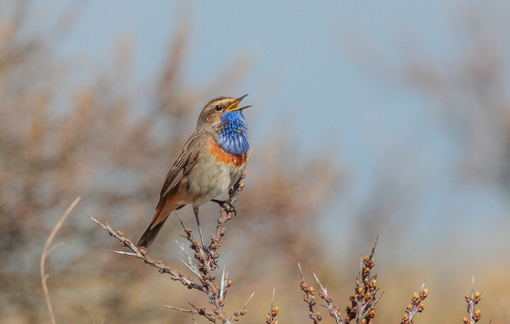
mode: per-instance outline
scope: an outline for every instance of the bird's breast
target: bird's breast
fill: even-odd
[[[209,152],[213,156],[216,163],[224,163],[232,166],[237,168],[242,166],[246,163],[247,159],[247,152],[239,155],[235,155],[227,152],[220,147],[216,141],[212,140]]]
[[[247,161],[247,154],[236,155],[225,152],[218,144],[216,140],[210,138],[209,145],[205,146],[203,151],[199,158],[199,160],[188,176],[188,190],[195,198],[192,206],[198,207],[206,203],[215,197],[223,193],[239,179]]]

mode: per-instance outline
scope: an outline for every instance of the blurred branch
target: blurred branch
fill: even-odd
[[[411,303],[406,309],[406,314],[402,317],[401,324],[414,324],[413,319],[416,314],[419,313],[423,312],[424,308],[424,306],[421,302],[425,300],[428,295],[428,290],[424,289],[425,281],[420,289],[420,293],[415,293],[413,297],[411,299]]]
[[[376,299],[376,295],[379,289],[377,286],[377,274],[371,276],[371,270],[374,266],[374,261],[373,257],[377,244],[378,236],[369,256],[365,256],[360,262],[360,270],[359,275],[355,282],[354,295],[350,295],[351,307],[346,308],[347,316],[344,322],[349,323],[355,318],[357,324],[364,323],[370,323],[371,319],[375,317],[375,306],[379,301],[383,294]]]
[[[303,273],[301,267],[300,263],[298,261],[298,266],[300,273],[301,277],[301,281],[300,285],[301,289],[305,294],[303,297],[304,301],[308,304],[309,312],[309,316],[313,321],[316,324],[320,324],[322,319],[322,315],[317,311],[315,306],[316,304],[316,300],[314,295],[315,289],[311,286],[309,287],[305,282]]]
[[[340,312],[339,313],[339,308],[338,306],[333,304],[333,299],[329,296],[328,295],[327,290],[320,282],[318,278],[315,273],[313,273],[314,277],[319,285],[321,289],[319,295],[322,299],[326,301],[327,305],[322,305],[325,307],[329,310],[330,315],[334,318],[337,324],[341,324],[344,320]]]
[[[423,94],[425,99],[433,101],[437,107],[436,111],[443,120],[447,130],[451,132],[462,150],[460,169],[456,164],[454,170],[461,170],[461,180],[490,180],[508,190],[510,186],[510,139],[509,96],[510,92],[508,63],[509,47],[502,45],[508,43],[510,27],[506,14],[500,14],[509,11],[506,3],[501,10],[495,10],[489,17],[483,14],[484,10],[477,5],[467,6],[468,15],[462,18],[462,28],[457,31],[455,36],[462,40],[459,47],[455,50],[451,59],[441,60],[430,58],[424,59],[423,55],[408,58],[408,62],[403,68],[403,73],[407,78],[406,83]]]
[[[94,321],[94,316],[90,314],[85,310],[83,306],[81,306],[81,308],[86,315],[91,321],[92,324],[96,324],[95,319]],[[106,315],[105,313],[105,317],[104,317],[102,322],[100,323],[103,324],[104,324],[106,320]]]
[[[47,255],[52,252],[57,245],[60,245],[60,243],[54,246],[50,249],[49,247],[59,229],[69,214],[74,208],[77,204],[80,201],[81,197],[77,197],[71,204],[61,217],[48,238],[45,245],[41,258],[40,267],[40,271],[42,283],[47,305],[49,311],[52,324],[56,324],[54,312],[51,303],[47,286],[47,279],[49,275],[45,273],[45,263]]]
[[[343,318],[339,311],[339,307],[333,304],[333,299],[328,295],[327,290],[320,282],[317,276],[313,274],[321,289],[319,296],[327,302],[323,307],[327,308],[331,316],[335,319],[336,323],[342,323],[347,324],[355,319],[357,324],[363,324],[370,323],[371,319],[375,317],[375,306],[379,301],[382,296],[376,297],[378,291],[376,279],[377,275],[371,275],[371,270],[374,266],[374,262],[373,257],[377,243],[377,238],[370,255],[363,258],[360,263],[360,270],[359,275],[355,282],[355,294],[350,296],[351,306],[346,309],[347,313],[347,317]],[[299,262],[298,264],[302,280],[300,285],[305,294],[304,299],[309,307],[309,317],[317,324],[321,324],[322,316],[315,308],[316,302],[314,294],[315,290],[312,286],[308,287],[304,281],[304,277]]]
[[[277,316],[279,312],[279,307],[275,307],[274,305],[275,297],[275,289],[277,288],[273,288],[273,294],[270,311],[269,312],[267,317],[266,318],[266,324],[278,324],[277,317]]]
[[[465,298],[467,303],[467,307],[468,317],[464,318],[464,324],[473,324],[478,322],[481,318],[481,312],[479,309],[475,311],[475,306],[479,303],[481,299],[481,295],[480,292],[474,292],[474,274],[472,277],[472,285],[471,294],[466,295]]]

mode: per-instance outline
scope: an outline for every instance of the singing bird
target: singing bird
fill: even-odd
[[[154,241],[170,214],[188,204],[192,205],[203,246],[203,240],[198,213],[200,207],[225,191],[232,186],[240,179],[247,163],[249,146],[248,142],[247,123],[242,111],[252,106],[238,107],[239,104],[246,95],[239,98],[221,97],[213,99],[206,104],[199,116],[196,129],[188,140],[168,173],[161,191],[155,214],[150,223],[141,235],[136,243],[137,247],[149,247]]]

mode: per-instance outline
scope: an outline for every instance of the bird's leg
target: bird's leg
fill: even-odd
[[[198,207],[193,207],[193,211],[196,219],[196,221],[198,228],[201,241],[202,247],[202,248],[205,252],[205,246],[204,242],[201,228],[200,224],[199,217],[198,213],[199,209]]]
[[[213,256],[209,250],[210,249],[205,247],[203,236],[201,228],[198,214],[199,208],[197,207],[193,207],[193,211],[195,215],[196,221],[198,227],[201,243],[201,251],[205,252],[205,255],[209,256],[214,262],[214,258]]]
[[[235,212],[235,210],[233,206],[230,202],[229,200],[223,200],[213,199],[210,201],[217,203],[220,207],[225,209],[227,212],[231,212],[231,213]]]
[[[227,203],[227,200],[223,200],[213,199],[211,201],[216,203],[221,207],[223,207],[224,204]]]

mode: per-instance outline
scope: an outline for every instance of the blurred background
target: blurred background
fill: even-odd
[[[165,175],[194,127],[201,108],[213,97],[251,95],[244,100],[254,107],[246,111],[253,151],[246,187],[237,202],[238,216],[228,224],[221,257],[234,283],[227,299],[229,313],[241,308],[252,291],[256,292],[242,323],[261,323],[269,310],[273,286],[282,323],[310,323],[299,285],[298,258],[310,285],[314,270],[342,310],[347,306],[362,255],[368,254],[377,236],[379,241],[375,256],[379,287],[385,291],[374,322],[399,322],[413,293],[418,291],[424,280],[430,292],[416,323],[460,322],[465,315],[465,295],[470,292],[473,272],[481,298],[482,321],[509,324],[510,308],[510,71],[510,5],[504,1],[359,1],[305,1],[290,5],[283,1],[192,2],[170,1],[0,1],[0,317],[3,323],[50,323],[39,276],[39,261],[45,241],[64,211],[77,195],[83,198],[64,224],[53,243],[66,242],[47,257],[48,284],[58,323],[91,323],[87,314],[104,323],[193,323],[189,316],[164,308],[160,304],[187,307],[186,299],[205,306],[206,299],[136,260],[106,253],[119,245],[87,218],[87,212],[99,220],[107,217],[113,228],[136,240],[152,216]],[[182,270],[180,249],[172,240],[180,234],[177,220],[173,217],[150,250],[150,256]],[[200,209],[205,233],[213,231],[218,214],[217,205],[210,204]],[[195,225],[190,207],[178,212],[189,226]]]

